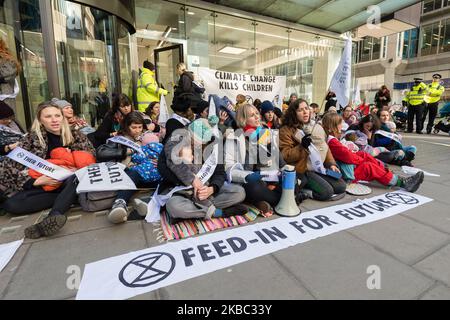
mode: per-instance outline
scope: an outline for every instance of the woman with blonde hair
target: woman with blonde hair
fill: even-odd
[[[16,77],[19,73],[21,69],[21,65],[19,63],[8,49],[6,44],[4,40],[0,38],[0,100],[6,102],[15,112],[15,98],[18,92],[18,87],[16,87]]]
[[[281,198],[282,190],[279,181],[279,177],[272,176],[271,182],[264,181],[265,173],[272,172],[276,172],[286,164],[276,147],[272,142],[274,137],[272,131],[262,125],[261,116],[257,109],[253,105],[245,104],[237,110],[236,120],[237,126],[243,131],[230,132],[226,137],[224,152],[225,156],[225,167],[229,181],[235,183],[241,184],[245,190],[246,196],[246,202],[255,206],[264,213],[273,212]]]
[[[48,216],[42,221],[25,229],[25,237],[30,238],[37,238],[54,234],[64,225],[67,219],[65,214],[77,199],[76,190],[77,185],[75,175],[71,176],[62,183],[50,177],[43,175],[36,179],[31,178],[25,166],[9,158],[0,163],[0,189],[5,194],[16,193],[1,205],[7,212],[17,215],[23,215],[51,208]],[[43,159],[49,159],[52,151],[58,148],[65,148],[71,151],[84,151],[94,155],[94,150],[88,139],[82,134],[75,130],[71,130],[58,105],[50,101],[39,104],[37,109],[36,116],[29,134],[20,141],[18,146]],[[44,186],[55,186],[62,184],[53,191],[48,192],[43,189]]]
[[[178,98],[181,94],[193,94],[191,99],[193,105],[197,105],[202,99],[202,92],[199,91],[199,87],[194,84],[195,77],[193,72],[187,70],[186,66],[183,62],[179,62],[176,67],[177,73],[180,77],[178,83],[175,88],[174,96],[174,100]]]

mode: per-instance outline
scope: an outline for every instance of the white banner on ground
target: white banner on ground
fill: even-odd
[[[423,171],[424,175],[434,177],[440,177],[440,175],[438,174],[431,173],[423,170],[416,167],[405,166],[401,166],[402,172],[403,172],[410,175],[414,175],[420,171]]]
[[[345,46],[338,66],[332,78],[330,86],[330,90],[336,94],[337,101],[341,106],[343,108],[348,105],[350,96],[351,76],[351,67],[352,45],[352,41],[350,35],[346,40]]]
[[[68,170],[47,161],[24,149],[20,147],[17,147],[6,156],[17,162],[42,174],[59,181],[62,181],[73,175],[74,173]]]
[[[140,145],[123,136],[117,136],[110,138],[106,141],[110,141],[112,142],[121,144],[126,146],[136,151],[137,152],[145,155]]]
[[[294,218],[281,218],[195,237],[113,257],[85,265],[83,276],[76,299],[125,299],[148,292],[240,263],[317,238],[360,225],[386,218],[400,213],[432,201],[432,199],[403,191],[396,191],[373,197],[304,213]]]
[[[79,170],[75,173],[79,181],[77,188],[77,193],[87,192],[102,191],[132,190],[136,190],[136,185],[124,171],[126,166],[120,163],[113,163],[110,162],[106,163],[95,163]]]
[[[12,258],[23,242],[24,238],[20,240],[4,244],[0,244],[0,273]]]
[[[208,68],[198,68],[198,74],[205,87],[205,96],[209,96],[211,94],[216,94],[221,97],[226,96],[232,101],[235,101],[237,95],[241,94],[245,95],[250,104],[253,104],[253,100],[258,99],[262,101],[267,100],[272,102],[277,107],[281,109],[286,88],[286,76],[274,76],[252,75],[235,73],[210,69]]]

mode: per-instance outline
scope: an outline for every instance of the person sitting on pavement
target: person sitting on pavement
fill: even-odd
[[[330,200],[334,194],[340,194],[345,193],[346,185],[344,181],[315,171],[311,161],[309,148],[311,144],[318,150],[323,166],[335,172],[340,172],[326,142],[326,135],[321,125],[316,123],[310,119],[311,111],[306,101],[302,99],[296,99],[289,107],[283,118],[283,124],[280,130],[280,150],[283,157],[288,164],[294,165],[299,179],[302,181],[301,187],[312,191],[312,198],[316,200],[323,201]]]
[[[4,156],[14,149],[18,144],[18,142],[24,135],[26,133],[15,119],[14,111],[9,105],[2,101],[0,101],[0,156]]]
[[[381,125],[379,118],[375,115],[369,114],[361,119],[359,123],[354,125],[350,126],[346,132],[355,132],[357,136],[357,140],[353,141],[360,147],[360,150],[366,152],[383,162],[388,164],[392,164],[402,160],[405,156],[404,152],[400,150],[390,150],[380,145],[375,144],[375,140],[376,132],[380,129]]]
[[[76,203],[77,199],[76,188],[78,184],[75,174],[65,180],[60,187],[51,192],[46,192],[41,186],[56,185],[61,182],[45,175],[43,175],[36,179],[32,179],[23,165],[11,159],[6,159],[0,163],[0,188],[4,193],[15,194],[2,204],[3,208],[9,213],[17,215],[23,215],[51,208],[49,215],[40,222],[25,229],[25,237],[32,239],[55,234],[65,225],[67,219],[65,215],[72,204]],[[93,147],[87,137],[75,130],[70,130],[68,124],[63,115],[60,107],[52,102],[48,101],[40,104],[37,109],[36,114],[30,133],[21,140],[18,146],[43,159],[49,159],[52,150],[61,147],[67,148],[73,151],[79,150],[95,154]]]
[[[421,171],[412,176],[404,177],[394,174],[376,159],[366,152],[360,151],[355,153],[349,150],[345,145],[340,142],[342,126],[342,117],[334,113],[327,113],[322,120],[322,124],[325,131],[328,136],[327,138],[329,147],[335,159],[344,164],[351,165],[353,172],[352,174],[354,182],[363,181],[371,181],[375,180],[385,186],[395,186],[403,188],[409,192],[416,192],[420,186],[424,179],[424,173]]]
[[[270,130],[262,126],[261,117],[256,107],[247,104],[238,109],[236,118],[237,124],[240,129],[236,131],[230,130],[230,133],[226,135],[225,148],[225,167],[229,181],[240,184],[244,187],[246,196],[246,202],[254,206],[264,213],[273,212],[273,208],[277,205],[280,200],[282,191],[278,175],[269,183],[263,180],[263,176],[264,172],[274,171],[278,172],[285,164],[284,160],[278,153],[273,154],[271,136]]]
[[[281,125],[280,120],[275,114],[275,108],[271,102],[267,100],[263,101],[260,108],[261,110],[261,114],[263,123],[270,129],[279,129]]]
[[[395,123],[390,120],[390,113],[386,110],[381,110],[380,113],[380,118],[381,124],[380,131],[376,131],[374,137],[373,146],[378,147],[383,147],[392,152],[396,152],[399,156],[395,157],[390,163],[397,165],[404,166],[402,165],[411,166],[411,161],[414,159],[418,149],[414,146],[404,146],[402,143],[402,139],[401,135],[395,133],[395,129],[393,133],[391,128],[395,128]],[[383,132],[389,132],[389,134],[383,134]]]
[[[88,124],[85,120],[80,118],[74,114],[74,112],[72,104],[65,100],[61,100],[57,98],[53,98],[51,101],[53,102],[61,108],[64,116],[68,123],[70,128],[74,130],[80,130],[80,132],[86,135],[90,133],[95,131],[95,129],[94,129],[88,125]]]
[[[114,98],[112,109],[105,116],[101,124],[94,133],[89,134],[88,136],[93,143],[95,148],[101,145],[106,143],[106,140],[117,135],[119,131],[123,128],[123,120],[125,116],[134,110],[130,99],[124,94],[119,94]]]
[[[134,111],[125,116],[123,124],[124,128],[118,134],[124,137],[140,145],[141,145],[142,153],[136,151],[129,148],[127,150],[127,159],[123,163],[127,165],[125,172],[133,182],[137,188],[156,188],[161,178],[157,168],[157,162],[164,146],[159,141],[159,137],[155,134],[150,132],[144,133],[145,123],[140,111]],[[108,215],[108,220],[113,223],[121,223],[127,221],[129,213],[127,209],[127,205],[132,196],[136,193],[136,190],[119,190],[111,210]]]
[[[192,186],[193,190],[175,192],[166,203],[166,210],[173,222],[179,219],[189,219],[193,218],[206,219],[213,217],[225,217],[233,215],[244,215],[249,209],[240,203],[245,199],[245,190],[237,184],[224,184],[226,177],[223,164],[217,158],[214,170],[207,182],[203,183],[198,176],[204,165],[214,154],[212,144],[221,142],[214,142],[212,125],[216,125],[218,121],[217,116],[212,116],[207,119],[198,119],[189,124],[188,128],[179,129],[173,132],[170,139],[165,143],[163,151],[165,155],[164,160],[161,156],[158,161],[158,168],[162,177],[159,189],[161,195],[168,194],[173,188],[183,186]],[[180,148],[192,146],[196,156],[193,164],[184,164],[179,154]],[[214,206],[204,206],[199,203],[211,198]],[[199,200],[200,202],[193,202],[192,196]]]

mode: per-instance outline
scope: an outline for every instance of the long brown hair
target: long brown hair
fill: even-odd
[[[6,42],[2,39],[0,37],[0,57],[13,62],[16,66],[17,72],[18,74],[21,70],[21,65],[11,53],[8,49]]]
[[[339,124],[343,123],[342,122],[342,118],[339,114],[331,112],[327,112],[322,119],[322,126],[327,134],[327,135],[331,135],[335,137],[339,138],[340,133],[338,129]]]
[[[309,106],[306,100],[302,99],[296,99],[295,101],[291,102],[288,108],[284,114],[281,120],[282,124],[282,126],[287,126],[289,127],[301,129],[303,127],[303,123],[302,123],[298,120],[296,111],[301,103],[305,103],[309,108]],[[311,117],[311,112],[310,115]]]

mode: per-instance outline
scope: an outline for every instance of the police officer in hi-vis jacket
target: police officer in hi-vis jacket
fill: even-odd
[[[431,84],[428,85],[428,90],[427,94],[424,99],[427,105],[424,110],[422,121],[422,128],[424,125],[424,123],[429,111],[429,116],[428,123],[426,129],[427,134],[430,134],[433,127],[435,118],[437,114],[439,102],[443,93],[445,89],[443,85],[441,85],[440,81],[442,77],[441,75],[436,73],[432,75],[433,80]]]
[[[424,98],[427,93],[428,88],[426,84],[421,81],[424,79],[418,78],[414,78],[414,84],[409,92],[408,91],[404,100],[408,103],[408,115],[407,132],[411,133],[413,130],[414,117],[416,117],[416,133],[422,134],[423,125],[422,118],[424,112],[425,104]]]

